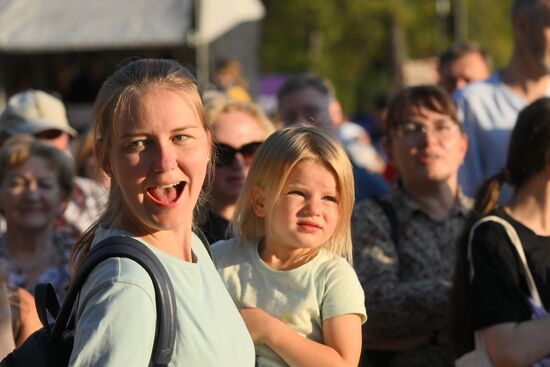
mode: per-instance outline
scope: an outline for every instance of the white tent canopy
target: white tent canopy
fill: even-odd
[[[10,52],[73,51],[131,47],[157,46],[173,46],[186,44],[192,17],[192,0],[0,0],[0,50]]]
[[[10,52],[28,52],[77,51],[131,47],[164,46],[178,46],[187,44],[191,38],[194,46],[207,44],[241,22],[260,20],[266,11],[260,1],[256,0],[0,0],[0,50]],[[199,28],[195,31],[191,30],[193,15],[193,4],[198,1],[198,11]]]

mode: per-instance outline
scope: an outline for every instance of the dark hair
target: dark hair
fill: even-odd
[[[505,169],[491,177],[481,185],[476,195],[474,206],[467,219],[457,244],[457,253],[453,288],[451,293],[450,312],[450,334],[457,357],[474,348],[473,331],[465,316],[467,304],[467,298],[470,291],[469,268],[467,253],[468,242],[471,228],[477,221],[495,209],[503,183],[507,182],[513,186],[516,191],[528,181],[543,171],[550,161],[550,98],[541,98],[530,104],[519,113],[516,124],[511,134]]]
[[[460,58],[466,55],[466,54],[475,53],[479,54],[482,57],[486,64],[490,65],[490,59],[487,52],[481,45],[476,42],[469,41],[459,41],[454,43],[447,49],[439,55],[438,59],[439,59],[438,69],[441,74],[443,69],[450,64]]]
[[[301,73],[288,78],[279,89],[277,93],[277,101],[280,102],[282,98],[290,94],[304,89],[309,87],[314,89],[324,96],[328,97],[332,94],[324,79],[314,74],[308,73]]]
[[[387,119],[385,127],[385,135],[387,139],[390,139],[396,128],[405,120],[412,109],[417,108],[424,107],[439,113],[447,115],[454,121],[458,123],[458,121],[455,104],[447,92],[439,86],[431,85],[421,85],[402,89],[390,102],[388,109]]]

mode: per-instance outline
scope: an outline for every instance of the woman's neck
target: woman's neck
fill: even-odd
[[[232,202],[234,203],[214,203],[213,206],[216,214],[221,217],[228,221],[230,221],[231,220],[235,210],[236,204],[236,203]]]
[[[130,217],[121,215],[111,224],[110,228],[117,229],[121,229],[132,234],[136,237],[148,243],[163,252],[187,262],[192,262],[192,251],[191,238],[192,226],[191,222],[185,226],[180,225],[177,229],[157,230],[153,230],[145,228],[141,225],[136,224]]]
[[[52,262],[52,260],[55,256],[55,249],[53,240],[53,230],[49,227],[40,231],[32,231],[20,229],[13,229],[8,225],[4,238],[5,244],[11,258],[15,265],[25,273],[29,284],[36,282],[41,274]]]
[[[548,179],[539,175],[526,182],[522,187],[517,190],[512,199],[505,209],[510,216],[530,229],[538,235],[546,236],[550,236],[550,183]]]
[[[409,195],[412,200],[428,215],[435,220],[442,220],[447,218],[455,206],[458,194],[458,185],[455,179],[454,181],[442,183],[434,182],[435,183],[411,184],[403,183],[404,189]]]
[[[4,236],[5,243],[8,250],[12,256],[17,256],[21,255],[26,256],[35,256],[37,255],[42,256],[44,249],[53,244],[53,230],[51,227],[47,227],[41,230],[36,231],[32,231],[25,229],[14,228],[8,225]]]
[[[315,257],[319,250],[318,248],[314,249],[298,248],[290,250],[281,248],[277,245],[271,243],[264,238],[260,243],[258,247],[258,252],[261,259],[270,267],[276,270],[290,270],[301,266],[308,262]]]

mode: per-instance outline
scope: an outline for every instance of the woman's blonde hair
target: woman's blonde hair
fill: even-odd
[[[127,64],[116,71],[106,79],[99,91],[93,107],[95,127],[96,154],[99,162],[104,162],[113,136],[120,126],[120,122],[131,117],[130,111],[133,97],[150,88],[157,86],[184,93],[196,109],[204,129],[208,130],[201,98],[196,80],[190,72],[177,61],[165,59],[138,59]],[[121,189],[116,179],[112,176],[106,209],[100,217],[89,229],[85,231],[77,242],[73,250],[72,263],[73,269],[78,266],[90,248],[96,228],[100,225],[109,226],[122,210],[123,206]],[[204,200],[204,193],[201,193],[196,209],[200,207]],[[213,170],[212,159],[208,164],[208,171]],[[209,185],[207,183],[203,191],[208,189]]]
[[[264,219],[257,216],[252,206],[251,197],[254,188],[261,188],[267,201],[265,203],[267,212],[272,211],[280,196],[284,185],[292,169],[300,162],[308,159],[322,164],[335,174],[339,193],[339,219],[335,231],[327,242],[322,246],[327,250],[335,254],[342,256],[352,263],[352,249],[350,225],[351,215],[354,202],[354,184],[351,164],[345,152],[333,135],[327,130],[309,125],[300,124],[276,131],[267,138],[256,153],[237,204],[231,225],[234,234],[246,240],[257,241],[265,236],[265,226]]]
[[[215,130],[215,125],[218,118],[221,114],[235,111],[239,111],[247,114],[252,117],[259,127],[264,131],[266,136],[272,133],[275,129],[272,123],[258,106],[251,102],[245,102],[234,99],[224,94],[217,92],[208,92],[204,97],[204,106],[206,113],[206,120],[211,131]]]
[[[38,157],[42,159],[47,163],[48,167],[56,172],[57,182],[62,192],[62,197],[64,200],[68,199],[72,190],[75,171],[73,162],[69,156],[56,148],[40,141],[28,135],[22,135],[9,138],[0,151],[0,183],[4,181],[6,175],[9,170],[19,167],[26,163],[32,157]]]

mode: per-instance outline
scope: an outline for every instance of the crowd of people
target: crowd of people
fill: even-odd
[[[514,47],[508,64],[491,73],[490,56],[475,42],[458,42],[439,56],[440,85],[403,86],[381,104],[376,129],[368,130],[345,116],[334,88],[327,78],[307,72],[289,76],[277,93],[277,114],[269,116],[251,99],[234,58],[218,63],[217,90],[202,91],[192,74],[176,60],[139,59],[126,63],[104,80],[96,95],[91,127],[81,136],[70,126],[62,99],[51,93],[30,89],[11,96],[0,116],[0,358],[5,356],[42,325],[32,302],[36,283],[51,283],[60,302],[65,297],[71,278],[94,245],[111,236],[129,236],[150,249],[164,267],[174,286],[177,325],[170,366],[525,366],[550,366],[550,347],[545,336],[550,330],[550,61],[548,28],[550,0],[514,0],[511,13]],[[153,283],[145,268],[130,259],[115,257],[99,263],[83,284],[74,311],[74,342],[69,362],[71,366],[148,366],[156,339],[157,306]]]

